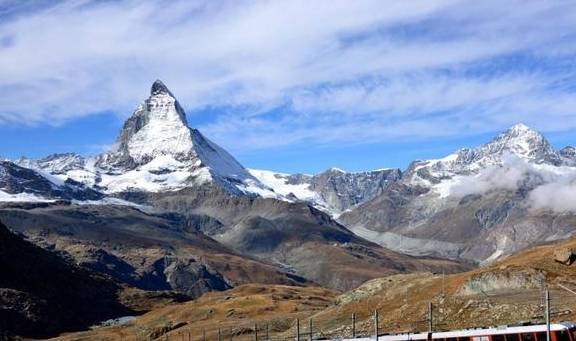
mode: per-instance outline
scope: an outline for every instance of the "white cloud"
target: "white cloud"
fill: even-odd
[[[466,176],[457,176],[448,183],[444,185],[445,189],[450,196],[459,198],[472,194],[484,194],[494,191],[507,191],[514,192],[520,189],[527,191],[527,195],[525,203],[528,208],[534,210],[550,210],[560,213],[569,211],[576,212],[576,167],[563,166],[559,167],[545,164],[535,164],[510,154],[504,157],[501,165],[495,165],[484,168],[478,174]]]
[[[472,194],[484,194],[488,192],[496,190],[515,191],[519,189],[522,185],[537,186],[543,183],[545,178],[549,181],[553,176],[555,168],[533,164],[511,154],[508,154],[503,157],[501,165],[495,165],[489,166],[481,170],[478,174],[466,176],[457,176],[453,184],[450,189],[450,194],[456,197],[462,197]]]
[[[572,174],[556,179],[556,181],[545,184],[534,189],[529,195],[531,207],[537,209],[549,209],[558,212],[565,212],[567,211],[576,212],[576,170]]]
[[[0,123],[57,124],[79,117],[112,110],[126,116],[144,96],[151,81],[159,77],[169,85],[189,111],[206,107],[223,108],[210,119],[200,119],[200,128],[212,138],[235,151],[301,143],[361,143],[393,139],[459,135],[495,131],[520,120],[543,130],[576,129],[576,100],[570,87],[558,86],[574,81],[574,71],[567,66],[557,70],[549,65],[560,65],[576,54],[575,40],[576,5],[569,1],[544,2],[435,0],[422,2],[365,0],[324,0],[296,1],[118,1],[111,2],[63,1],[49,8],[0,11],[0,63]]]

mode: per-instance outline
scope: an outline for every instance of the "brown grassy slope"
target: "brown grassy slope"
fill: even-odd
[[[216,330],[220,326],[228,341],[227,331],[230,326],[234,327],[234,340],[253,340],[253,321],[257,321],[262,327],[268,321],[273,327],[273,336],[292,337],[295,329],[295,317],[302,318],[301,329],[304,335],[308,331],[308,318],[313,318],[313,329],[316,337],[347,337],[351,335],[351,316],[355,312],[357,322],[356,329],[357,335],[370,335],[374,328],[372,314],[375,308],[379,311],[381,332],[422,331],[427,329],[426,315],[428,302],[432,302],[434,309],[434,330],[442,330],[469,327],[508,324],[523,321],[537,321],[542,319],[542,289],[545,283],[551,288],[553,320],[576,320],[576,296],[558,287],[559,283],[571,288],[576,288],[576,265],[568,266],[553,261],[554,250],[561,247],[576,248],[576,237],[566,241],[532,248],[487,267],[463,273],[445,276],[427,273],[400,274],[372,280],[354,290],[345,293],[334,299],[334,293],[318,288],[298,288],[271,286],[244,286],[227,292],[206,295],[194,302],[172,306],[146,314],[134,324],[120,328],[103,329],[94,334],[83,335],[121,335],[109,333],[124,333],[126,341],[129,335],[142,335],[142,331],[150,331],[163,325],[186,323],[184,327],[167,333],[179,341],[178,332],[192,331],[192,340],[201,340],[201,330],[206,328],[212,340],[216,339]],[[82,340],[77,335],[64,340]]]
[[[559,287],[558,283],[570,289],[576,289],[576,264],[569,266],[554,261],[554,250],[561,248],[576,248],[576,237],[562,242],[534,247],[521,252],[489,266],[471,271],[447,276],[427,274],[396,275],[367,282],[366,284],[339,297],[335,305],[314,316],[318,323],[325,325],[326,330],[331,332],[338,331],[344,335],[350,332],[350,328],[341,328],[339,321],[347,322],[354,311],[358,316],[360,321],[360,329],[367,332],[372,330],[371,312],[377,308],[380,314],[380,328],[387,331],[427,330],[427,303],[432,302],[434,306],[434,329],[450,329],[467,327],[508,324],[520,321],[539,321],[543,319],[542,290],[547,285],[551,291],[553,320],[576,320],[576,296]]]
[[[266,329],[265,324],[269,325],[270,333],[276,334],[289,328],[295,318],[299,317],[304,318],[333,304],[337,292],[317,287],[297,287],[270,285],[248,284],[223,292],[214,292],[206,294],[194,301],[173,305],[156,310],[139,317],[136,321],[124,326],[102,328],[92,331],[63,335],[55,340],[146,340],[159,338],[163,340],[167,337],[173,340],[187,339],[188,331],[195,341],[201,339],[202,331],[205,330],[207,340],[216,340],[219,328],[229,341],[231,327],[236,341],[242,338],[252,338],[253,328],[255,323],[259,324],[260,334],[264,335]]]

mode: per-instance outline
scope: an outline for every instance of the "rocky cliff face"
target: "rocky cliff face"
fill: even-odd
[[[302,174],[286,174],[257,170],[250,170],[251,173],[263,183],[288,200],[298,200],[307,202],[336,217],[344,211],[373,198],[394,182],[400,179],[401,173],[399,169],[385,169],[363,172],[350,173],[336,168],[332,168],[313,176]]]
[[[336,169],[335,168],[313,176],[310,182],[310,189],[318,194],[327,205],[338,212],[344,211],[352,207],[367,201],[375,197],[394,182],[400,179],[402,173],[397,169],[384,169],[365,172],[349,173]]]

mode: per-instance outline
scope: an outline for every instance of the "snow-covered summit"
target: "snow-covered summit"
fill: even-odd
[[[498,135],[486,144],[473,148],[464,148],[443,158],[434,160],[419,161],[413,162],[407,171],[406,180],[423,184],[437,183],[443,179],[450,178],[455,175],[467,175],[474,174],[487,167],[501,165],[506,157],[510,155],[532,163],[542,164],[559,165],[563,163],[562,159],[543,135],[521,123],[515,125]]]
[[[504,132],[500,134],[491,141],[477,150],[477,158],[496,156],[500,158],[505,153],[509,153],[521,158],[539,163],[558,163],[558,156],[551,145],[542,134],[521,123],[513,126]]]
[[[149,97],[137,107],[133,114],[125,123],[119,135],[115,148],[109,152],[102,155],[96,163],[96,167],[102,170],[102,179],[99,185],[113,192],[137,189],[157,191],[162,190],[170,190],[212,182],[216,183],[231,192],[238,193],[254,192],[262,194],[274,195],[272,191],[255,178],[236,160],[225,150],[204,136],[198,130],[189,128],[185,112],[171,91],[158,79],[152,85]]]
[[[188,126],[185,112],[171,91],[158,79],[152,84],[149,97],[138,106],[130,118],[124,123],[113,150],[92,158],[84,158],[75,154],[54,154],[42,159],[31,159],[23,158],[15,162],[21,166],[33,170],[44,176],[63,182],[69,179],[104,193],[109,194],[131,191],[144,191],[151,192],[170,191],[207,184],[213,184],[233,194],[244,194],[277,197],[278,195],[254,177],[225,150],[204,136],[199,131]]]
[[[102,156],[98,163],[100,168],[115,169],[120,168],[121,170],[132,169],[147,163],[160,156],[170,156],[179,161],[189,160],[196,157],[192,135],[187,123],[184,111],[176,99],[168,89],[161,81],[157,80],[152,85],[149,98],[139,105],[132,115],[125,123],[118,137],[115,148]]]

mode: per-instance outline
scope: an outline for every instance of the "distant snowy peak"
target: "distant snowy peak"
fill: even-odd
[[[21,158],[15,161],[16,164],[23,167],[46,171],[53,174],[64,174],[72,170],[84,168],[86,161],[84,157],[74,153],[60,153],[58,154],[52,154],[40,159]]]
[[[510,153],[521,158],[540,163],[558,163],[558,157],[553,148],[543,135],[523,124],[517,124],[506,131],[500,134],[487,144],[479,148],[478,153],[479,157],[492,156],[501,156],[505,153]]]
[[[432,185],[455,175],[467,175],[474,174],[490,166],[501,165],[506,157],[510,155],[532,163],[545,164],[556,166],[567,163],[568,157],[562,157],[558,151],[557,153],[543,135],[523,124],[517,124],[497,136],[489,142],[479,147],[462,149],[441,159],[412,162],[406,172],[405,181],[426,185]],[[565,154],[569,154],[569,150],[566,150]]]
[[[70,200],[98,200],[104,197],[102,194],[72,179],[68,179],[64,180],[59,177],[37,170],[26,168],[9,161],[0,161],[0,201],[46,201],[63,199]]]
[[[576,166],[576,148],[572,146],[567,146],[558,151],[558,155],[561,157],[563,164],[570,166]]]

